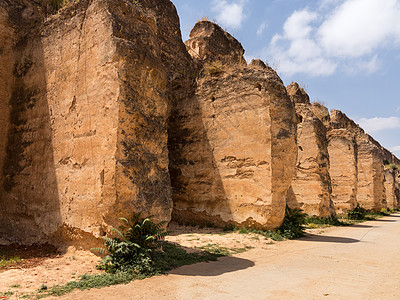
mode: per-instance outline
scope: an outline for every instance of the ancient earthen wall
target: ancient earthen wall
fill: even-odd
[[[13,76],[9,76],[13,73],[14,60],[13,51],[13,46],[15,42],[16,36],[13,28],[13,24],[9,22],[7,6],[2,2],[0,2],[0,79],[1,77],[0,84],[0,192],[4,182],[4,176],[2,176],[2,172],[6,153],[7,141],[9,122],[9,103],[12,92]]]
[[[357,202],[366,209],[371,210],[378,211],[387,206],[384,182],[384,168],[382,152],[377,146],[365,139],[358,137],[358,185]]]
[[[104,234],[109,225],[118,225],[118,217],[137,211],[154,215],[157,220],[170,220],[172,207],[170,181],[168,170],[167,123],[169,104],[175,94],[171,92],[172,76],[167,68],[172,59],[164,64],[169,47],[165,47],[165,40],[170,40],[178,57],[183,56],[190,60],[180,36],[175,7],[168,1],[157,2],[145,1],[139,6],[130,1],[82,0],[44,21],[36,4],[29,1],[21,0],[8,7],[5,24],[13,24],[17,38],[13,51],[15,63],[7,74],[12,81],[11,99],[7,99],[9,84],[2,86],[1,106],[10,108],[10,115],[1,118],[9,121],[7,132],[2,131],[1,145],[5,163],[1,173],[0,228],[7,231],[8,238],[28,243],[48,240],[53,236],[65,238],[62,233],[77,234],[74,239],[90,234],[97,237]],[[162,15],[175,24],[168,26],[156,20]],[[1,60],[6,59],[3,55],[9,51],[5,42]],[[8,37],[3,34],[0,38],[6,42]]]
[[[285,195],[291,180],[296,154],[293,116],[294,111],[283,84],[275,72],[260,61],[256,61],[249,67],[240,64],[243,51],[239,43],[233,43],[232,38],[218,26],[210,22],[199,22],[194,28],[186,45],[200,47],[189,51],[200,64],[204,63],[203,74],[197,81],[197,88],[193,97],[179,104],[174,114],[170,142],[171,158],[170,166],[174,203],[173,218],[185,222],[208,222],[220,225],[231,223],[267,228],[278,227],[283,220],[285,207]],[[228,55],[233,52],[232,66],[226,63],[223,68],[220,59],[229,63]],[[229,44],[233,45],[229,53],[225,53],[223,45]],[[227,39],[221,41],[221,36]]]
[[[27,243],[50,241],[80,240],[87,246],[97,237],[104,235],[109,227],[118,225],[118,217],[127,216],[133,211],[154,215],[156,220],[170,221],[172,210],[175,220],[187,222],[246,225],[268,229],[278,227],[283,222],[287,194],[294,175],[297,155],[295,109],[278,74],[258,59],[247,66],[240,43],[214,23],[205,21],[196,24],[186,45],[182,42],[176,9],[169,0],[141,0],[139,4],[129,0],[80,0],[51,16],[46,14],[47,8],[31,0],[0,1],[0,166],[0,237]],[[325,106],[295,101],[301,121],[299,125],[299,154],[297,171],[291,192],[296,198],[297,204],[311,214],[326,216],[332,213],[328,168],[332,179],[332,198],[338,211],[342,212],[355,206],[357,197],[364,207],[376,210],[386,206],[386,196],[392,207],[393,199],[387,186],[385,195],[383,164],[384,159],[394,164],[400,161],[370,137],[342,113],[333,111],[331,120]],[[395,174],[394,195],[399,194],[399,178]],[[328,129],[327,138],[323,125]]]
[[[330,174],[332,186],[332,199],[336,212],[343,213],[354,208],[356,206],[358,169],[357,168],[357,147],[355,141],[354,136],[345,129],[331,129],[328,133],[328,150],[330,161]]]
[[[387,207],[391,209],[395,209],[400,208],[400,194],[399,185],[397,181],[397,177],[399,176],[398,171],[390,168],[386,168],[384,173],[385,177],[385,182],[384,182],[386,194]]]
[[[292,208],[300,208],[306,213],[311,216],[317,216],[324,217],[332,215],[335,211],[331,197],[332,189],[329,171],[329,164],[328,145],[325,126],[314,114],[307,93],[296,83],[292,83],[287,88],[288,93],[295,106],[296,112],[298,116],[297,133],[297,138],[298,154],[295,175],[287,196],[287,203]]]
[[[48,102],[46,96],[46,79],[44,63],[44,54],[39,32],[30,30],[40,25],[41,17],[35,6],[25,1],[16,1],[7,6],[7,19],[3,21],[11,25],[15,34],[15,38],[12,50],[13,56],[9,63],[13,63],[12,70],[5,77],[11,81],[11,98],[1,98],[1,106],[9,108],[9,112],[5,143],[4,163],[0,174],[2,183],[0,187],[0,227],[1,233],[19,239],[28,243],[38,241],[43,237],[56,231],[61,222],[52,147],[52,134],[50,128],[50,114]]]
[[[333,190],[333,198],[335,205],[338,198],[335,194],[340,194],[339,198],[351,196],[350,203],[355,204],[355,199],[363,207],[370,210],[378,211],[382,208],[386,207],[386,200],[384,184],[384,153],[381,146],[371,137],[367,134],[356,124],[344,114],[337,110],[332,110],[331,115],[331,120],[328,133],[329,137],[329,153],[331,160],[331,174]],[[337,188],[341,191],[337,193]],[[351,189],[354,193],[349,193]],[[346,184],[349,186],[345,189]],[[334,168],[338,168],[336,172]],[[353,182],[356,178],[356,183]]]

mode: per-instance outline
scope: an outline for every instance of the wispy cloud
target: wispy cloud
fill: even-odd
[[[400,112],[400,106],[398,107],[397,107],[396,111],[399,112]]]
[[[321,0],[319,5],[319,9],[321,10],[325,9],[329,9],[333,6],[337,6],[343,2],[345,0]]]
[[[373,118],[362,118],[358,120],[358,122],[363,129],[367,132],[370,133],[374,133],[379,131],[395,129],[400,129],[400,118],[398,117],[389,117],[385,118],[375,117]]]
[[[274,60],[279,62],[279,71],[291,76],[296,73],[304,72],[313,75],[331,75],[336,69],[337,65],[333,62],[323,56],[322,49],[312,36],[313,28],[312,24],[316,21],[318,17],[317,13],[306,10],[295,11],[286,21],[283,28],[283,34],[274,36],[270,42],[269,51]]]
[[[296,11],[287,19],[283,27],[283,32],[274,36],[271,41],[267,52],[275,60],[280,62],[280,71],[289,75],[302,72],[312,75],[330,75],[340,68],[350,73],[361,72],[372,73],[379,69],[379,58],[376,50],[398,47],[400,46],[400,0],[324,0],[320,6],[315,10],[304,9]]]
[[[388,149],[398,157],[400,157],[400,145],[392,147],[391,147]]]
[[[347,73],[352,74],[356,74],[361,72],[370,74],[373,73],[378,70],[381,64],[377,54],[372,57],[373,58],[363,59],[353,59],[353,60],[351,64],[343,65],[343,68]]]
[[[262,35],[267,27],[267,23],[266,22],[262,22],[259,26],[256,33],[258,37],[259,36],[263,36]]]
[[[317,34],[324,49],[333,55],[341,55],[351,57],[359,57],[366,54],[370,54],[376,48],[387,45],[393,42],[398,43],[400,40],[400,26],[399,22],[400,14],[400,4],[398,0],[347,0],[335,10],[332,14],[327,17],[319,28]]]
[[[393,152],[400,152],[400,145],[392,147],[389,149],[389,150]]]
[[[242,23],[245,18],[244,9],[245,3],[246,5],[247,0],[237,0],[233,1],[223,0],[214,0],[212,3],[212,9],[216,14],[215,18],[218,23],[227,28],[232,29],[238,29],[241,27]]]

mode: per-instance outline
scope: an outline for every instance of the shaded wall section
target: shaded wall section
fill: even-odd
[[[332,200],[337,213],[344,213],[348,210],[351,210],[355,208],[357,204],[357,188],[358,176],[357,153],[357,146],[353,135],[344,129],[331,129],[328,133],[328,149],[330,160],[330,174],[332,186]]]
[[[386,195],[387,207],[390,209],[396,209],[400,208],[400,187],[398,177],[399,179],[399,172],[398,170],[394,170],[390,168],[385,168],[385,181],[384,183]]]
[[[297,140],[298,152],[296,170],[292,183],[287,195],[287,199],[288,205],[292,208],[299,208],[309,215],[314,216],[326,217],[336,213],[331,198],[332,189],[329,168],[330,164],[328,150],[328,144],[325,126],[320,119],[315,116],[307,93],[296,83],[292,83],[287,88],[288,93],[295,107],[298,121],[297,128]]]
[[[379,211],[382,208],[386,207],[386,199],[384,183],[384,161],[388,151],[384,151],[382,146],[366,133],[356,124],[343,113],[337,110],[332,110],[331,115],[331,121],[328,127],[329,145],[329,153],[331,160],[331,174],[333,189],[333,200],[338,199],[342,203],[348,203],[347,209],[351,209],[357,203],[369,210]],[[352,196],[347,201],[347,195]]]
[[[174,151],[179,154],[171,162],[171,174],[176,174],[172,179],[174,190],[174,218],[181,221],[200,220],[217,224],[231,223],[272,228],[278,226],[283,219],[285,206],[285,194],[290,183],[295,156],[294,133],[290,123],[283,123],[288,120],[279,120],[279,116],[289,115],[293,112],[285,92],[272,82],[276,75],[267,69],[260,69],[249,67],[239,70],[227,71],[217,77],[205,77],[199,80],[195,96],[176,112],[180,114],[174,118],[175,126],[181,128],[179,135],[173,141]],[[273,168],[282,170],[279,174],[273,175]],[[240,76],[231,76],[239,71]],[[273,108],[274,115],[270,116]]]
[[[1,131],[2,182],[0,230],[3,237],[28,243],[50,241],[63,243],[67,240],[82,241],[88,248],[93,238],[104,235],[109,227],[119,225],[118,218],[136,211],[155,216],[156,221],[170,221],[172,206],[170,179],[168,170],[167,121],[173,102],[184,88],[176,86],[182,77],[191,84],[189,76],[181,76],[185,67],[192,62],[181,39],[178,19],[175,8],[170,1],[141,1],[140,5],[128,0],[109,1],[103,0],[82,0],[67,7],[57,14],[44,20],[38,3],[22,0],[2,5],[0,17],[10,31],[3,31],[0,37],[4,42],[4,53],[14,52],[12,59],[1,56],[1,60],[16,61],[11,65],[3,64],[1,71],[12,79],[1,86],[1,105],[11,109],[2,111],[2,121],[8,124],[7,132]],[[14,32],[15,38],[12,50],[8,35]]]
[[[45,66],[45,57],[43,45],[39,31],[30,31],[40,24],[41,16],[34,5],[26,1],[16,1],[6,7],[8,18],[3,22],[13,28],[10,32],[16,32],[12,50],[13,56],[11,60],[13,64],[12,72],[7,74],[12,82],[10,99],[1,98],[2,106],[9,107],[6,144],[2,173],[2,184],[0,188],[0,234],[9,240],[30,243],[41,241],[47,239],[57,230],[61,223],[60,207],[53,152],[51,121],[47,92],[47,76]]]
[[[248,67],[243,58],[244,51],[240,43],[214,23],[202,20],[196,24],[190,35],[190,39],[185,43],[199,68],[196,90],[193,96],[178,104],[171,116],[169,148],[170,146],[170,168],[174,202],[173,219],[183,222],[196,222],[211,223],[221,226],[228,223],[266,228],[273,228],[279,226],[283,220],[286,202],[285,195],[293,175],[296,154],[295,139],[294,111],[281,80],[273,70],[260,61],[255,61]]]
[[[13,72],[13,67],[15,63],[15,60],[13,52],[13,46],[16,41],[17,36],[12,24],[10,21],[8,7],[5,2],[0,2],[0,25],[1,23],[0,30],[0,84],[0,172],[0,187],[3,186],[5,177],[2,171],[5,159],[8,138],[9,118],[9,105],[13,87],[14,79],[11,75]]]

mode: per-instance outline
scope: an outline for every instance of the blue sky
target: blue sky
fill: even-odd
[[[238,39],[246,50],[246,59],[261,58],[277,71],[286,85],[296,80],[308,93],[312,101],[319,101],[330,109],[339,109],[348,115],[384,146],[390,150],[400,158],[400,0],[206,0],[171,0],[177,8],[180,17],[183,39],[188,39],[189,34],[196,21],[204,17],[216,22]]]

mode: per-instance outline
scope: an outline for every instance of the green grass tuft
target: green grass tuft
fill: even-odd
[[[154,265],[151,273],[142,274],[137,272],[137,267],[125,268],[124,270],[113,273],[107,273],[92,275],[80,275],[78,281],[71,281],[64,285],[57,285],[46,290],[39,289],[37,296],[37,299],[44,298],[50,296],[59,296],[64,295],[76,289],[83,290],[94,288],[98,288],[120,284],[126,284],[134,280],[147,278],[156,275],[162,274],[172,269],[185,265],[194,264],[193,263],[215,261],[224,254],[220,254],[207,252],[195,253],[188,253],[183,249],[171,243],[165,243],[163,246],[163,252],[157,251],[153,258]]]
[[[20,258],[17,256],[9,258],[4,257],[6,256],[1,256],[3,257],[0,257],[0,267],[6,267],[11,265],[20,261]]]

